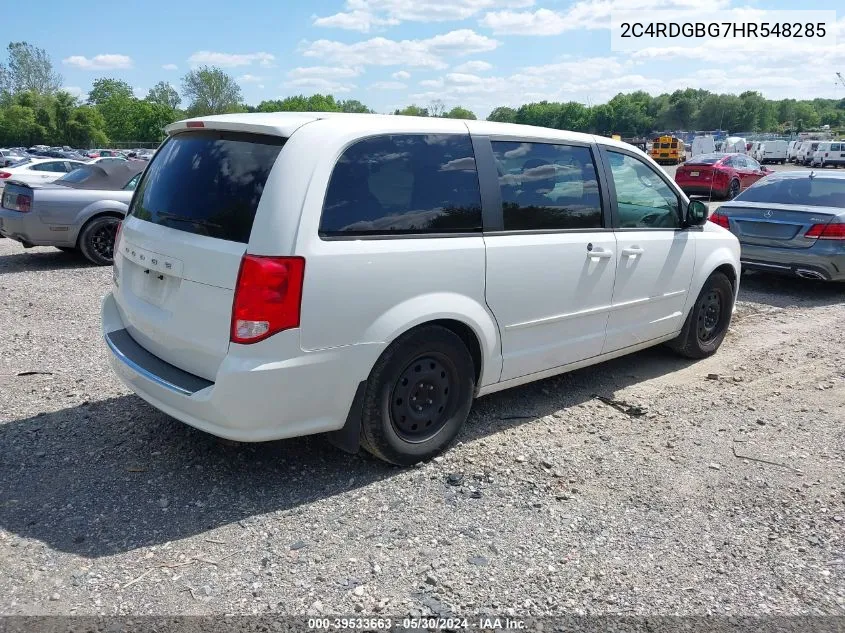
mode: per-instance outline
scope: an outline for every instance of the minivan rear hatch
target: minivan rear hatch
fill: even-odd
[[[129,334],[144,348],[170,364],[212,381],[228,350],[234,289],[263,190],[286,139],[276,135],[208,129],[190,129],[174,133],[158,150],[138,184],[116,246],[114,295]]]

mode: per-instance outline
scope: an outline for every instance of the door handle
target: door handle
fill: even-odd
[[[595,250],[588,252],[587,257],[592,260],[596,261],[600,259],[610,259],[613,254],[611,251],[605,250]]]
[[[644,249],[640,247],[636,246],[632,246],[622,250],[622,254],[630,258],[634,258],[644,253]]]

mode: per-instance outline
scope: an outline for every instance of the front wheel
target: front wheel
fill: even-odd
[[[431,458],[441,452],[454,440],[468,417],[475,391],[475,370],[472,358],[464,342],[452,330],[439,326],[426,326],[407,333],[390,345],[374,366],[367,383],[362,414],[361,445],[377,458],[397,465],[408,466]]]
[[[81,253],[93,264],[103,266],[113,264],[113,254],[117,228],[120,221],[116,216],[101,216],[92,219],[84,226],[80,234],[78,243]]]
[[[727,333],[732,315],[734,294],[731,282],[724,273],[714,272],[706,281],[677,338],[669,342],[669,346],[678,353],[689,358],[698,359],[708,357],[717,351]]]

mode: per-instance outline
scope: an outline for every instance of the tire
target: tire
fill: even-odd
[[[475,367],[469,351],[461,339],[449,329],[439,326],[425,326],[407,333],[392,343],[377,361],[368,378],[362,410],[361,441],[363,448],[376,457],[392,464],[407,466],[432,458],[451,444],[462,428],[469,414],[475,391]],[[411,404],[425,398],[420,405]]]
[[[724,273],[714,272],[706,281],[677,338],[668,343],[669,347],[679,354],[688,358],[701,359],[712,355],[718,350],[728,330],[732,314],[734,293],[732,284]]]
[[[725,196],[725,200],[731,200],[737,196],[740,192],[740,188],[741,188],[739,180],[733,179],[729,184],[729,186]]]
[[[81,231],[78,240],[78,246],[85,258],[95,265],[105,266],[113,264],[113,251],[116,229],[120,219],[114,216],[98,216],[88,221]]]

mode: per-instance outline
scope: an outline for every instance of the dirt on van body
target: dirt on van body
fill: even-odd
[[[174,421],[129,393],[110,372],[99,332],[99,305],[110,284],[111,269],[90,267],[76,257],[46,248],[25,251],[8,239],[0,242],[0,614],[192,614],[253,613],[361,615],[532,615],[573,613],[782,615],[789,614],[845,614],[845,318],[845,287],[755,275],[744,275],[737,312],[725,343],[716,356],[700,362],[683,361],[662,347],[478,400],[459,444],[442,457],[413,469],[390,468],[364,455],[346,456],[318,437],[255,445],[225,443]]]

